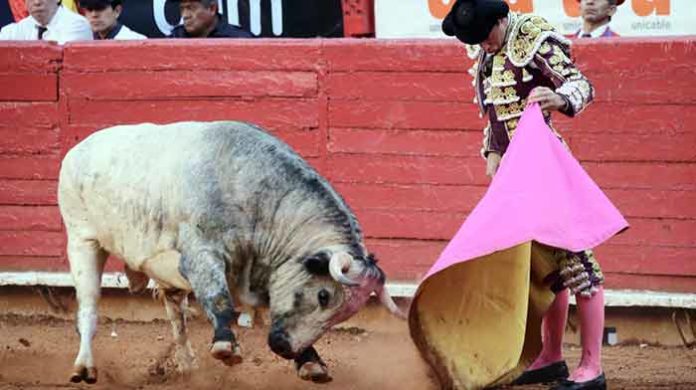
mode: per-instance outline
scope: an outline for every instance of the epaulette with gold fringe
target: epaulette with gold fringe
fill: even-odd
[[[510,36],[507,45],[507,55],[512,64],[518,67],[523,67],[529,64],[543,43],[550,37],[569,48],[572,42],[556,31],[554,27],[543,18],[532,14],[525,14],[511,20],[514,24],[511,29]]]

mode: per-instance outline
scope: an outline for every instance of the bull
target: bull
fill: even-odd
[[[152,279],[163,293],[166,312],[173,328],[179,370],[189,373],[195,359],[186,335],[185,314],[188,296],[193,293],[213,327],[211,356],[231,366],[242,361],[240,348],[230,324],[236,316],[235,303],[269,307],[271,323],[268,335],[268,347],[282,358],[294,359],[300,378],[317,381],[331,380],[326,366],[312,344],[329,328],[355,314],[374,292],[393,314],[404,316],[385,289],[385,275],[366,249],[360,226],[351,209],[329,183],[287,145],[255,125],[238,122],[185,122],[166,125],[144,124],[112,127],[94,133],[68,151],[60,166],[58,201],[67,234],[67,254],[78,301],[76,325],[81,341],[70,379],[74,382],[96,383],[98,377],[90,343],[96,331],[102,271],[109,253],[123,259],[133,289]]]

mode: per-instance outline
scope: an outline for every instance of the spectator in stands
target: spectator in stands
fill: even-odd
[[[250,38],[254,36],[247,31],[237,26],[232,25],[225,22],[222,16],[218,11],[218,5],[217,0],[170,0],[180,2],[180,12],[184,23],[175,27],[170,36],[172,38]]]
[[[625,0],[577,0],[580,4],[581,15],[583,24],[579,31],[571,36],[573,38],[587,38],[610,37],[618,36],[619,35],[610,29],[609,24],[613,16],[616,12],[618,6],[622,4]]]
[[[123,9],[122,0],[80,0],[79,4],[91,26],[94,40],[105,40],[109,39],[124,40],[133,40],[146,39],[147,37],[132,30],[118,21],[118,19]]]
[[[61,44],[69,41],[92,40],[92,34],[87,20],[80,15],[66,9],[56,0],[27,0],[26,4],[29,15],[18,22],[9,24],[0,30],[0,40],[40,40],[55,41]]]

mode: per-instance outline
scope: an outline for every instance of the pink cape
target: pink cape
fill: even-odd
[[[520,121],[515,135],[487,192],[468,217],[427,274],[426,278],[454,264],[472,259],[530,241],[535,241],[559,248],[576,251],[593,248],[628,227],[628,223],[562,143],[545,123],[539,106],[535,104],[526,109]]]
[[[627,222],[545,122],[538,104],[527,106],[520,121],[514,137],[488,190],[430,269],[418,289],[411,307],[409,321],[412,336],[424,357],[434,367],[443,387],[476,388],[507,382],[520,372],[538,350],[540,343],[539,324],[552,296],[547,286],[541,286],[540,243],[553,247],[576,251],[593,248],[628,227]]]

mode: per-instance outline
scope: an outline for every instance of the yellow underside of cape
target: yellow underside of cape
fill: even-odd
[[[454,265],[428,278],[420,287],[411,308],[410,322],[411,334],[424,357],[434,369],[444,389],[477,389],[511,382],[535,359],[541,349],[541,322],[543,315],[553,301],[554,295],[541,281],[557,267],[549,248],[531,241],[523,244],[479,258]]]

